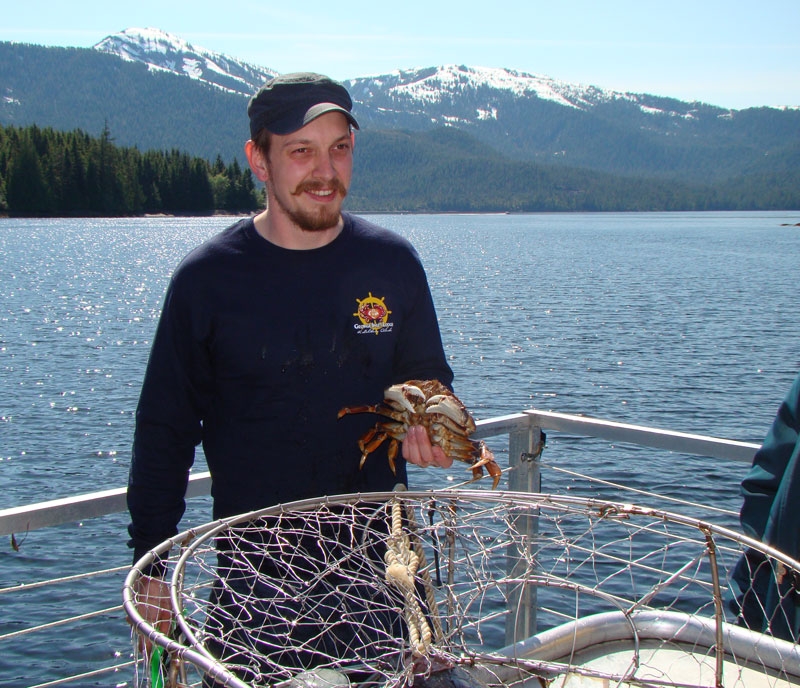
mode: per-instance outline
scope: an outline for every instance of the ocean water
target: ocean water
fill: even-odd
[[[797,316],[797,278],[800,254],[800,212],[481,215],[373,215],[368,218],[409,237],[420,252],[431,284],[457,393],[479,419],[533,407],[760,443],[800,365],[800,320]],[[0,220],[0,509],[126,484],[134,409],[168,277],[184,253],[231,222],[231,217],[114,219]],[[728,509],[723,523],[735,526],[739,483],[748,466],[552,436],[545,451],[544,491],[584,493],[583,483],[558,469],[576,471],[672,496],[687,495]],[[124,513],[86,523],[16,536],[20,551],[0,543],[0,589],[20,582],[68,575],[93,566],[128,564]],[[112,662],[131,653],[126,625],[121,616],[86,622],[80,629],[0,644],[0,675],[7,686],[26,686]],[[118,604],[121,576],[41,594],[0,596],[0,635],[48,619],[53,609],[91,610],[99,596]],[[462,477],[463,466],[446,471],[411,472],[414,486],[442,486]],[[191,501],[184,524],[207,522],[211,510],[206,498]],[[79,685],[130,685],[131,675],[88,679]],[[496,447],[501,464],[506,461],[501,440]]]

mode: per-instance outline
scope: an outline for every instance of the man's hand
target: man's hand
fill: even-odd
[[[419,425],[408,426],[405,439],[402,443],[402,456],[407,461],[422,467],[435,466],[448,469],[453,463],[453,459],[445,454],[442,448],[431,443],[425,428]]]
[[[137,580],[135,591],[136,606],[140,616],[158,631],[164,635],[169,635],[171,616],[169,590],[168,584],[160,578],[143,576]],[[151,641],[143,640],[142,646],[149,656],[151,648]]]

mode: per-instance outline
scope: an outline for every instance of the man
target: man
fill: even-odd
[[[251,137],[244,147],[254,175],[267,186],[267,208],[255,217],[241,220],[190,253],[176,269],[167,291],[139,401],[128,490],[130,544],[136,560],[150,548],[175,534],[185,507],[185,490],[196,447],[201,442],[212,477],[213,517],[220,518],[302,498],[349,492],[389,490],[406,479],[404,462],[398,461],[396,475],[390,470],[384,447],[359,470],[358,439],[377,419],[367,414],[336,417],[340,407],[380,402],[388,385],[409,379],[437,379],[450,386],[453,375],[446,361],[428,283],[417,253],[405,239],[340,210],[351,182],[356,123],[349,94],[340,84],[318,74],[289,74],[271,80],[251,99],[248,109]],[[420,466],[449,466],[453,461],[431,443],[422,428],[413,428],[402,445],[402,457]],[[163,596],[163,584],[154,576],[140,592],[143,598]],[[152,622],[166,618],[158,602],[144,612]]]

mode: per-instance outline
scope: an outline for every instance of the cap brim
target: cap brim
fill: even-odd
[[[358,129],[360,127],[350,111],[334,103],[319,103],[308,109],[303,119],[303,127],[320,116],[329,112],[340,112],[345,115],[349,122],[354,128]]]
[[[320,116],[329,112],[339,112],[343,114],[354,128],[358,129],[359,126],[356,120],[348,110],[334,103],[319,103],[314,105],[303,114],[299,112],[292,112],[283,117],[262,126],[270,132],[277,135],[287,135],[299,130]]]

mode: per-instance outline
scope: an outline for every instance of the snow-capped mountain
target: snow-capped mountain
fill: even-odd
[[[580,86],[556,80],[546,76],[534,75],[508,69],[474,67],[447,65],[428,69],[397,71],[387,75],[349,80],[347,84],[364,98],[374,97],[377,91],[399,100],[414,101],[424,105],[440,104],[480,91],[504,92],[519,98],[534,97],[568,107],[586,109],[600,102],[620,98],[635,100],[635,96],[600,89],[593,86]],[[490,108],[478,115],[484,118],[492,117],[496,114]]]
[[[386,124],[398,116],[408,123],[419,115],[430,125],[460,125],[495,119],[502,116],[500,109],[511,101],[533,99],[580,110],[615,101],[625,101],[637,107],[646,115],[666,114],[672,117],[692,118],[692,105],[670,100],[671,108],[653,102],[654,97],[606,90],[597,87],[572,84],[545,76],[529,74],[509,69],[446,65],[418,69],[398,70],[386,75],[354,78],[345,82],[362,114],[366,112],[367,119]],[[194,46],[180,38],[154,28],[131,28],[107,37],[94,46],[96,50],[116,55],[125,60],[145,63],[150,68],[180,74],[249,96],[277,72]]]
[[[395,71],[387,75],[352,79],[345,82],[356,102],[368,104],[377,125],[408,126],[413,119],[421,119],[435,125],[469,125],[491,120],[506,119],[521,101],[534,101],[582,111],[613,103],[625,104],[638,111],[641,115],[688,119],[696,116],[698,104],[651,96],[607,90],[591,85],[578,85],[543,76],[506,69],[448,65],[423,69]]]
[[[554,78],[507,69],[452,65],[393,71],[389,74],[348,79],[344,82],[354,99],[354,111],[362,129],[425,131],[441,126],[459,128],[499,151],[516,159],[549,161],[621,171],[631,164],[619,151],[637,151],[638,163],[656,172],[664,168],[658,151],[679,141],[688,143],[698,136],[727,136],[725,124],[736,118],[738,112],[700,103],[689,103],[663,97],[606,90],[596,86],[571,84]],[[277,72],[205,50],[158,29],[129,29],[107,37],[94,48],[126,60],[144,63],[152,70],[167,71],[209,84],[236,95],[249,96]]]
[[[250,95],[267,80],[278,73],[273,70],[255,66],[248,63],[195,46],[175,36],[154,28],[129,28],[105,38],[94,46],[95,50],[115,55],[127,61],[145,63],[151,70],[161,70],[185,75],[234,93]]]
[[[442,135],[434,130],[445,127],[466,133],[448,139],[449,145],[462,146],[473,155],[500,154],[519,162],[538,162],[637,177],[655,176],[707,181],[762,170],[795,170],[800,149],[800,111],[759,108],[737,111],[652,95],[618,92],[560,81],[554,78],[511,70],[458,65],[443,65],[354,78],[345,82],[355,101],[354,112],[361,126],[362,152],[371,141],[394,142],[400,137],[384,133],[399,130],[415,142],[431,140],[415,133]],[[246,99],[277,72],[203,49],[156,29],[128,29],[98,42],[94,50],[58,48],[0,43],[0,124],[28,124],[100,132],[108,125],[119,143],[147,149],[179,149],[211,159],[221,154],[225,160],[240,156],[247,134]],[[108,98],[109,89],[124,89],[125,99]]]

